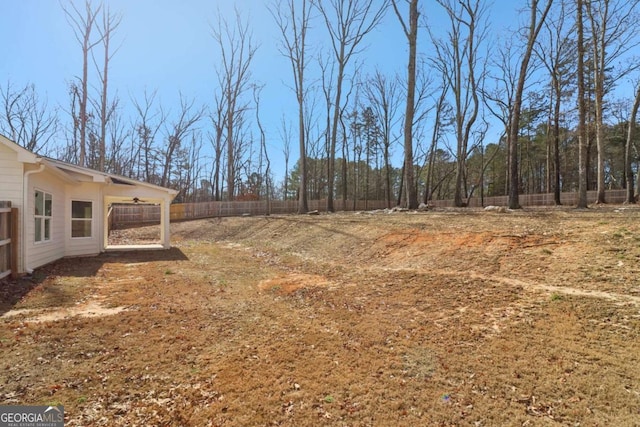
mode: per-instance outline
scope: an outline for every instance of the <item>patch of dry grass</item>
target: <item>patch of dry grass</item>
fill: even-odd
[[[315,425],[601,425],[634,426],[640,417],[640,305],[637,300],[639,211],[607,209],[581,213],[555,210],[499,214],[465,211],[386,215],[348,214],[205,220],[172,224],[175,248],[168,252],[102,255],[89,261],[63,260],[38,272],[46,278],[14,307],[37,311],[0,319],[0,404],[64,403],[68,426],[174,425],[178,426]],[[122,313],[97,317],[69,316],[58,321],[32,322],[38,310],[61,310],[90,299],[108,307],[127,307]],[[53,289],[65,298],[50,297]]]

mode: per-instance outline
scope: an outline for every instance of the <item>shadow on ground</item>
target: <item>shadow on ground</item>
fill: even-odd
[[[188,257],[179,249],[175,247],[167,250],[129,251],[103,253],[93,257],[86,257],[64,258],[35,270],[32,275],[0,283],[0,316],[13,309],[19,302],[48,278],[60,275],[79,278],[95,276],[100,269],[106,264],[131,264],[173,261],[177,262],[188,261]],[[55,292],[55,288],[47,288],[47,292]],[[64,299],[62,295],[57,299]]]
[[[8,281],[0,282],[0,317],[10,310],[24,297],[41,283],[46,276],[38,275],[10,280]]]

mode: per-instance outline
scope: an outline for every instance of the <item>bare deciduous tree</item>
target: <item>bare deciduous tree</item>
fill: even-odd
[[[504,127],[503,138],[499,138],[499,145],[501,140],[505,140],[507,145],[507,152],[509,142],[507,136],[509,133],[513,101],[518,74],[515,62],[515,48],[511,41],[506,41],[502,46],[497,49],[492,61],[493,69],[497,73],[489,75],[482,88],[483,101],[489,112],[501,122]],[[505,168],[505,182],[509,182],[509,160],[507,155],[507,164]],[[487,87],[489,82],[494,82],[494,88]],[[505,195],[508,195],[508,187],[505,186]]]
[[[391,147],[393,142],[392,131],[396,122],[398,110],[401,101],[398,90],[398,84],[396,79],[390,79],[378,70],[377,70],[373,77],[369,79],[365,87],[365,91],[366,97],[380,124],[384,169],[384,197],[387,202],[387,207],[391,208],[392,195],[391,180]]]
[[[415,94],[416,90],[416,66],[417,44],[419,11],[418,10],[418,0],[407,0],[409,7],[409,18],[407,23],[400,12],[398,6],[398,0],[392,0],[393,8],[401,24],[409,45],[409,55],[407,69],[407,92],[404,123],[404,183],[406,190],[406,196],[407,206],[410,210],[418,208],[418,203],[417,188],[414,183],[413,134],[415,108],[416,106]]]
[[[99,107],[100,123],[98,163],[97,169],[101,171],[105,171],[107,127],[117,106],[117,100],[114,100],[110,105],[108,99],[108,74],[110,61],[117,50],[111,51],[111,42],[113,34],[121,23],[121,16],[116,14],[112,14],[108,6],[102,10],[102,22],[97,28],[103,47],[103,58],[102,69],[99,65],[92,51],[92,58],[98,72],[101,85],[100,100]]]
[[[332,146],[331,142],[332,126],[331,114],[332,108],[332,104],[334,97],[333,93],[334,89],[332,85],[335,73],[335,63],[331,59],[329,55],[325,56],[319,53],[318,58],[318,63],[321,73],[322,98],[324,102],[324,130],[322,133],[326,158],[326,163],[328,164],[331,157],[330,153]],[[347,183],[343,183],[343,194],[346,194],[346,190],[344,187]],[[328,173],[329,167],[327,164],[327,171]]]
[[[640,107],[640,82],[636,82],[636,92],[634,101],[629,120],[628,128],[625,145],[625,153],[626,187],[626,203],[632,203],[630,204],[636,203],[634,189],[634,179],[632,165],[632,149],[636,132],[636,123],[638,110]],[[640,171],[636,172],[640,175]]]
[[[549,73],[551,90],[551,99],[549,111],[549,123],[552,145],[547,151],[553,151],[553,168],[550,167],[549,154],[547,164],[547,191],[549,191],[553,181],[554,201],[556,205],[561,205],[560,194],[561,190],[560,171],[560,152],[559,148],[561,109],[563,98],[567,96],[570,87],[575,76],[573,69],[575,65],[575,40],[570,36],[575,30],[575,26],[568,23],[568,7],[566,0],[561,0],[556,14],[545,21],[544,27],[546,36],[543,41],[538,41],[535,46],[535,52],[542,62]],[[553,169],[553,177],[551,177],[551,169]]]
[[[270,10],[280,30],[282,37],[280,53],[289,59],[292,70],[292,74],[294,82],[294,89],[298,106],[298,124],[299,168],[300,178],[298,194],[298,213],[304,213],[308,212],[307,189],[306,149],[305,136],[305,99],[306,95],[305,78],[307,46],[307,34],[310,16],[308,0],[297,1],[293,0],[286,0],[286,6],[282,0],[278,0]]]
[[[577,0],[576,17],[577,45],[577,88],[578,92],[577,96],[578,112],[578,168],[578,194],[577,209],[584,209],[588,207],[587,196],[587,170],[588,152],[586,132],[586,112],[585,89],[585,84],[584,80],[586,72],[584,62],[585,57],[583,0]]]
[[[103,5],[94,6],[91,0],[85,0],[84,7],[84,11],[82,11],[71,1],[66,5],[62,5],[63,10],[78,42],[82,50],[83,63],[82,74],[79,80],[79,86],[76,86],[78,93],[78,120],[74,120],[74,126],[77,126],[79,140],[77,143],[79,149],[78,162],[80,166],[86,166],[87,133],[88,115],[88,103],[89,97],[88,93],[89,83],[88,67],[89,55],[94,47],[101,43],[102,39],[92,40],[92,33],[96,24],[96,20]]]
[[[290,127],[287,123],[283,115],[281,121],[280,138],[282,142],[282,148],[284,157],[285,165],[285,169],[283,187],[283,199],[286,201],[288,198],[288,194],[289,190],[288,186],[289,168],[289,161],[291,150],[291,131]]]
[[[519,187],[518,158],[517,151],[520,126],[520,117],[522,106],[522,101],[526,79],[530,72],[529,66],[535,42],[553,3],[553,0],[547,0],[542,10],[538,9],[539,0],[530,0],[529,7],[530,12],[529,25],[527,31],[527,40],[525,49],[522,55],[518,75],[518,79],[514,94],[514,99],[510,123],[509,139],[510,177],[509,198],[508,203],[510,209],[516,209],[520,208],[519,199]]]
[[[373,30],[383,17],[387,7],[387,0],[376,2],[369,0],[313,0],[312,2],[321,13],[330,36],[331,45],[337,66],[337,72],[335,86],[335,97],[333,101],[333,111],[330,138],[329,155],[327,169],[327,211],[334,211],[335,161],[338,131],[343,105],[342,95],[347,65],[354,55],[358,53],[358,48],[364,37]]]
[[[133,149],[132,156],[135,160],[136,167],[133,168],[136,178],[155,184],[159,184],[160,180],[159,175],[156,170],[156,163],[158,160],[158,148],[155,143],[158,132],[165,124],[166,116],[162,108],[155,106],[157,92],[155,91],[149,94],[145,89],[143,101],[132,100],[134,106],[138,117],[134,123],[134,130],[132,138],[133,144]]]
[[[194,110],[195,101],[188,101],[180,94],[180,110],[176,119],[171,123],[170,127],[166,129],[165,141],[165,147],[162,151],[164,163],[160,185],[166,188],[170,183],[170,176],[175,154],[181,147],[183,142],[188,135],[195,130],[194,126],[203,116],[205,112],[204,108]]]
[[[447,13],[450,23],[450,27],[446,40],[438,40],[433,36],[437,57],[436,63],[441,73],[446,76],[454,98],[453,107],[455,111],[456,159],[456,170],[454,200],[455,206],[464,206],[463,184],[465,177],[465,167],[469,141],[480,110],[479,87],[483,86],[479,82],[483,77],[484,71],[481,67],[479,54],[481,45],[486,37],[486,31],[482,22],[485,9],[481,0],[437,0]]]
[[[227,200],[233,200],[235,192],[236,174],[236,169],[239,159],[235,158],[239,150],[237,146],[241,132],[241,127],[244,123],[244,114],[248,107],[247,101],[243,100],[243,96],[250,87],[251,75],[250,66],[257,48],[254,44],[248,22],[243,22],[239,12],[236,8],[235,15],[235,21],[232,25],[220,15],[216,26],[212,28],[212,34],[220,51],[220,66],[217,71],[220,86],[222,90],[223,101],[225,105],[225,112],[224,116],[226,120],[225,132],[227,153]]]
[[[259,174],[263,177],[265,185],[265,194],[267,207],[266,210],[267,215],[271,215],[271,180],[270,178],[271,170],[270,160],[266,144],[266,135],[260,117],[260,93],[263,87],[261,86],[255,85],[253,89],[253,94],[255,105],[255,110],[256,122],[260,136],[260,151],[258,164]],[[262,166],[263,160],[265,163],[265,169],[263,174]]]
[[[110,116],[107,126],[105,130],[108,135],[104,138],[109,140],[108,154],[105,160],[105,171],[121,175],[132,176],[133,174],[134,159],[132,155],[131,147],[124,147],[127,140],[131,141],[133,134],[131,129],[126,126],[124,120],[119,111],[115,111]]]
[[[50,142],[57,132],[58,118],[55,110],[49,111],[46,100],[40,101],[33,85],[28,85],[17,90],[9,80],[4,88],[0,86],[0,94],[2,105],[2,112],[0,116],[0,132],[5,134],[15,142],[30,151],[35,152],[47,151]]]
[[[217,201],[221,200],[221,181],[224,181],[221,175],[221,171],[223,167],[223,140],[226,121],[226,112],[223,97],[220,93],[216,93],[214,97],[213,111],[210,114],[210,118],[213,128],[213,132],[209,137],[214,151],[214,155],[211,181],[212,187],[213,198]]]
[[[425,189],[423,203],[428,204],[431,199],[434,188],[433,176],[434,170],[435,154],[441,134],[446,126],[447,115],[450,115],[450,107],[447,103],[447,94],[449,90],[447,83],[447,77],[441,76],[442,79],[439,94],[435,101],[435,116],[433,121],[433,125],[431,141],[427,156],[427,175],[425,181]]]
[[[631,49],[638,45],[638,41],[632,42],[636,32],[638,15],[637,10],[640,0],[586,0],[584,4],[589,24],[594,89],[596,141],[598,155],[597,178],[597,203],[605,203],[605,134],[604,130],[605,96],[617,80],[639,65],[634,63],[614,69],[614,62],[618,60]]]

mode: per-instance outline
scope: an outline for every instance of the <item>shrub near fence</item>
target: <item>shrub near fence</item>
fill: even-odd
[[[268,211],[272,214],[292,214],[297,212],[297,201],[290,200],[286,201],[278,200],[270,201],[269,205],[264,201],[221,201],[194,203],[176,204],[170,205],[170,220],[175,221],[213,217],[252,215],[265,215]],[[160,223],[160,207],[156,205],[144,205],[114,205],[112,213],[114,224],[151,223]],[[386,201],[366,201],[340,200],[334,200],[334,207],[336,211],[357,211],[383,209],[387,207]],[[551,192],[546,194],[537,194],[521,195],[519,199],[521,206],[554,206],[554,196]],[[496,206],[506,206],[508,202],[508,196],[495,196],[482,199],[478,197],[470,198],[469,207]],[[626,195],[626,190],[611,190],[606,193],[607,202],[615,204],[623,203]],[[309,200],[308,205],[309,211],[326,212],[326,199],[321,200]],[[561,201],[565,206],[577,205],[577,193],[561,193]],[[454,207],[453,200],[436,200],[429,203],[434,207]],[[589,191],[587,197],[589,203],[594,203],[597,195],[596,191]]]

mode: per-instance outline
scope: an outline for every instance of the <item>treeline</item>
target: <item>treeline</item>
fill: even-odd
[[[253,73],[257,49],[251,24],[239,9],[234,16],[217,16],[210,35],[217,54],[216,84],[205,106],[181,94],[178,105],[164,106],[153,91],[123,101],[108,84],[114,45],[123,17],[99,2],[62,2],[69,29],[76,37],[83,67],[68,85],[69,105],[49,107],[33,85],[0,84],[1,101],[0,132],[29,149],[65,161],[177,189],[179,202],[276,198],[297,199],[299,212],[307,211],[307,199],[326,199],[330,211],[334,200],[386,200],[388,205],[413,207],[433,199],[452,199],[462,207],[471,196],[509,195],[509,206],[518,207],[519,193],[555,192],[557,204],[562,190],[579,192],[579,205],[586,204],[586,190],[598,190],[598,202],[606,202],[606,189],[627,189],[629,203],[634,201],[638,186],[640,141],[635,130],[640,99],[640,62],[633,53],[640,41],[635,28],[639,19],[640,0],[531,0],[519,5],[523,23],[509,31],[490,22],[489,2],[482,0],[438,0],[433,4],[417,0],[271,0],[265,8],[279,34],[279,51],[292,73],[284,78],[297,108],[284,114],[278,130],[263,126],[268,100],[262,99],[264,86]],[[392,73],[362,66],[374,53],[366,41],[379,26],[402,35],[408,58]],[[276,156],[284,166],[283,175],[275,178],[272,165]]]
[[[389,206],[397,206],[402,182],[402,169],[397,167],[386,168],[378,161],[368,162],[362,159],[345,159],[337,158],[336,191],[335,198],[345,200],[387,200]],[[502,142],[475,146],[468,157],[463,184],[465,199],[473,196],[478,197],[503,196],[508,194],[509,171],[507,167],[508,154],[506,144]],[[548,124],[541,122],[526,135],[521,135],[518,157],[521,167],[519,171],[519,183],[524,194],[553,193],[553,156],[549,153]],[[433,153],[428,153],[419,165],[414,165],[415,182],[421,203],[427,204],[429,200],[454,200],[456,159],[449,150],[437,148]],[[615,125],[606,125],[605,136],[608,141],[605,162],[607,166],[606,190],[624,189],[626,181],[625,156],[625,146],[629,122],[623,121]],[[575,130],[561,129],[559,162],[562,169],[562,192],[578,192],[578,143]],[[320,158],[307,158],[308,184],[309,198],[315,200],[327,198],[327,160]],[[597,150],[593,145],[589,147],[587,167],[588,191],[597,190]],[[298,195],[300,174],[297,166],[290,172],[284,190],[288,199],[295,199]],[[633,162],[633,170],[637,172],[639,165],[637,157]],[[634,139],[634,147],[640,147],[640,137]],[[354,153],[358,158],[358,150]],[[640,187],[640,181],[635,187]]]

